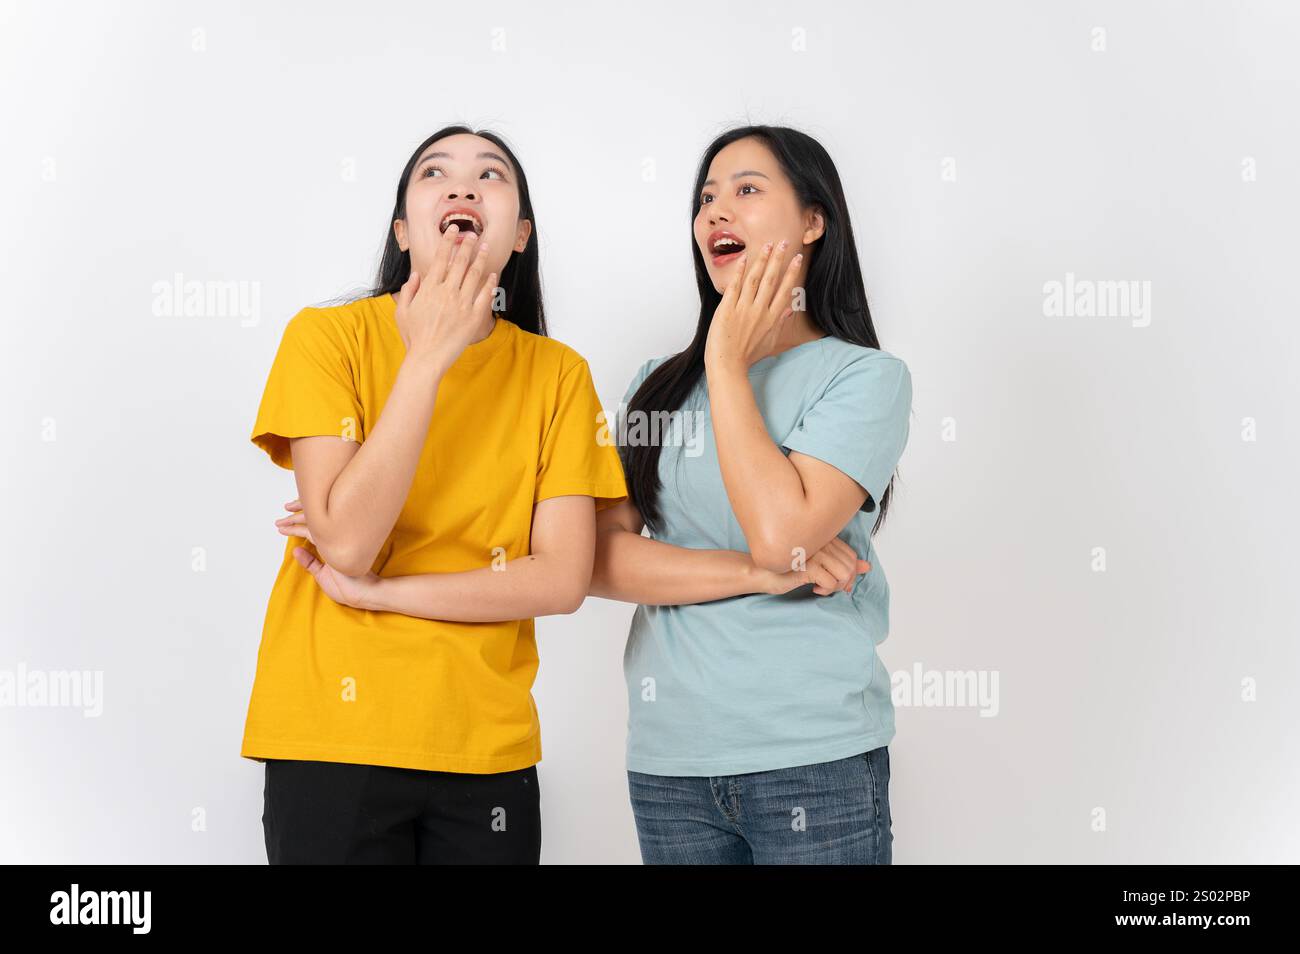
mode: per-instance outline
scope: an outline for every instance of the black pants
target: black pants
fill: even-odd
[[[266,759],[265,767],[264,810],[262,818],[269,864],[539,864],[540,855],[540,807],[536,767],[495,774],[454,773],[335,762]]]

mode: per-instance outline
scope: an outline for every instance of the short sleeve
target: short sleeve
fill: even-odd
[[[595,498],[597,512],[612,506],[628,497],[621,463],[586,361],[581,359],[561,377],[555,411],[543,437],[534,502],[558,496],[581,495]]]
[[[870,503],[863,505],[868,512],[874,510],[890,481],[908,440],[912,392],[911,375],[905,363],[894,356],[871,351],[853,360],[833,375],[824,392],[783,442],[784,447],[816,458],[830,464],[852,478],[870,494]]]
[[[267,452],[274,463],[287,469],[292,469],[289,439],[297,437],[334,436],[362,440],[362,408],[356,389],[349,355],[337,328],[321,310],[308,308],[295,315],[286,326],[266,384],[251,437],[253,443]]]

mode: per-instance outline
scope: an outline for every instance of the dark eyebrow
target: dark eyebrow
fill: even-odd
[[[748,176],[754,176],[771,180],[764,174],[755,170],[745,170],[733,174],[730,178],[733,180]],[[712,179],[704,181],[703,186],[716,185],[716,181]]]
[[[508,168],[510,168],[510,164],[501,156],[495,152],[487,151],[476,154],[476,160],[492,159],[500,162]],[[453,158],[450,153],[442,152],[431,152],[422,157],[416,164],[417,167],[422,164],[427,160],[436,158],[447,159]]]

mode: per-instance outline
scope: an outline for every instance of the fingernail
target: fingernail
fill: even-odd
[[[788,240],[782,240],[779,245],[779,249],[784,250],[788,244]]]
[[[797,263],[801,262],[803,258],[803,254],[797,254],[793,260],[796,264]]]
[[[772,248],[772,242],[770,241],[764,244],[764,252],[769,252]]]

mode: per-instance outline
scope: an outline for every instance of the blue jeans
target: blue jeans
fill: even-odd
[[[870,751],[835,761],[732,776],[702,777],[659,776],[629,771],[629,790],[644,864],[892,864],[892,820],[888,802],[889,760],[887,745]]]

